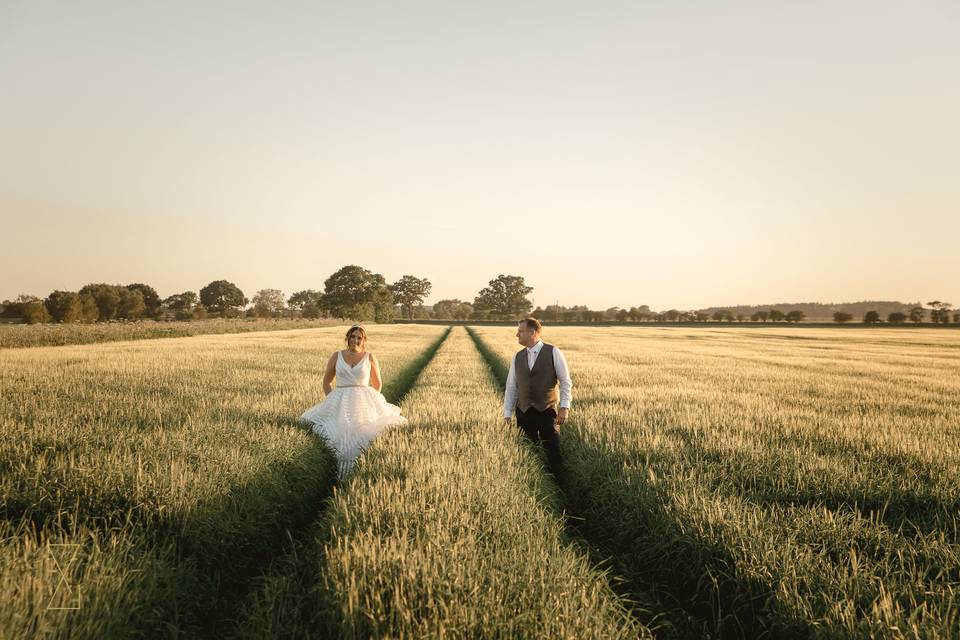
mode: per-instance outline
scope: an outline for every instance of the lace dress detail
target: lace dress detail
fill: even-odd
[[[401,414],[400,408],[387,402],[382,394],[369,386],[371,368],[369,354],[365,353],[359,362],[352,368],[344,359],[342,352],[338,352],[336,368],[336,386],[323,401],[307,410],[300,416],[300,420],[310,424],[314,432],[323,437],[337,453],[339,471],[342,478],[352,470],[358,456],[381,432],[390,427],[406,424],[407,420]]]

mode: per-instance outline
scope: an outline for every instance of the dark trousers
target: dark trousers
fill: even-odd
[[[534,444],[541,443],[546,453],[547,463],[554,476],[559,477],[561,470],[561,459],[559,429],[555,422],[557,415],[556,410],[549,408],[543,412],[531,407],[526,411],[516,408],[517,423],[526,437]]]

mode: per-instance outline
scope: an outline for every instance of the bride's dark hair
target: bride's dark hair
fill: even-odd
[[[360,325],[352,325],[348,330],[345,335],[345,342],[349,347],[349,340],[351,336],[354,332],[359,332],[362,338],[364,343],[365,343],[367,339],[367,335],[365,329]]]

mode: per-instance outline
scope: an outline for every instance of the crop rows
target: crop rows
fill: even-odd
[[[296,579],[280,571],[264,584],[241,627],[252,637],[309,637],[321,631],[342,637],[633,638],[646,633],[628,617],[602,574],[592,567],[586,555],[569,541],[557,510],[557,499],[536,456],[518,444],[516,433],[503,427],[499,399],[484,364],[463,329],[456,328],[422,375],[403,406],[411,424],[381,436],[362,458],[349,482],[336,493],[311,545],[285,567]]]
[[[960,345],[948,335],[899,331],[855,335],[828,331],[787,331],[593,330],[556,328],[548,334],[566,353],[576,388],[571,424],[562,430],[562,445],[569,470],[563,491],[569,508],[582,519],[580,532],[612,558],[613,569],[628,579],[632,597],[662,611],[663,634],[684,637],[957,637],[960,626],[960,446]],[[477,331],[504,364],[517,347],[510,330],[485,328]]]
[[[342,345],[342,328],[1,351],[0,362],[0,637],[577,637],[833,637],[958,638],[960,598],[960,344],[945,332],[766,329],[554,328],[545,337],[564,349],[576,387],[571,421],[561,430],[566,469],[560,488],[543,468],[539,454],[501,421],[500,392],[508,360],[518,348],[511,328],[477,328],[475,345],[461,328],[401,326],[375,328],[370,346],[383,363],[388,401],[401,402],[410,425],[385,432],[361,457],[352,475],[337,486],[331,452],[295,418],[318,399],[326,355]]]
[[[0,637],[60,636],[107,637],[214,634],[221,618],[228,618],[245,583],[279,548],[288,531],[313,520],[335,476],[333,457],[320,439],[295,423],[300,411],[322,398],[321,375],[328,354],[342,345],[342,327],[272,333],[3,351],[0,372],[0,591],[5,605],[0,611]],[[442,332],[441,328],[396,327],[378,331],[372,346],[379,353],[387,386],[408,384],[407,369]]]

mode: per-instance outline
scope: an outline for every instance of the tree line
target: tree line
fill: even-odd
[[[668,323],[696,323],[715,322],[738,323],[748,322],[757,323],[798,323],[807,320],[806,312],[797,309],[783,310],[772,308],[756,311],[751,314],[735,313],[733,309],[724,309],[685,311],[674,309],[658,312],[651,311],[647,305],[627,308],[614,307],[601,311],[590,310],[585,306],[568,307],[551,305],[544,308],[537,307],[532,315],[546,321],[581,323],[606,322],[633,323],[647,322]],[[950,303],[934,301],[927,303],[930,309],[919,306],[912,308],[909,313],[895,312],[887,314],[886,321],[891,324],[903,324],[909,321],[917,324],[927,321],[927,312],[931,323],[960,323],[960,310],[953,310]],[[871,310],[862,315],[862,323],[875,324],[884,321],[878,311]],[[839,324],[851,322],[856,317],[851,313],[838,311],[833,314],[833,321]]]
[[[711,315],[717,311],[728,312],[736,316],[742,315],[749,319],[756,312],[779,309],[785,312],[793,310],[803,311],[806,318],[829,319],[838,311],[852,314],[853,318],[862,319],[869,310],[877,311],[881,317],[886,318],[890,313],[897,312],[908,313],[915,306],[925,306],[919,300],[915,302],[905,302],[886,300],[865,300],[854,302],[828,303],[806,302],[776,302],[763,304],[708,307],[700,310]]]
[[[45,298],[24,294],[13,300],[3,300],[0,317],[34,323],[82,323],[141,320],[195,320],[209,317],[234,318],[241,316],[267,318],[291,317],[316,318],[326,317],[359,321],[390,322],[399,315],[410,319],[441,316],[451,319],[507,319],[528,314],[533,306],[527,298],[532,290],[520,276],[500,275],[479,292],[471,304],[456,300],[441,300],[429,310],[422,303],[433,287],[428,279],[406,274],[389,285],[382,275],[356,265],[347,265],[325,279],[322,291],[310,289],[298,291],[287,298],[280,289],[261,289],[249,300],[239,287],[226,280],[213,281],[198,291],[186,291],[161,298],[152,286],[143,283],[123,284],[90,283],[77,291],[53,291]]]
[[[161,299],[154,288],[146,284],[113,285],[102,283],[89,284],[76,291],[53,291],[45,299],[22,293],[15,301],[5,300],[0,308],[0,317],[32,323],[56,322],[61,323],[154,320],[197,320],[209,317],[308,318],[333,318],[357,321],[391,322],[398,316],[410,319],[474,320],[508,320],[530,314],[545,321],[581,323],[606,322],[632,323],[649,322],[689,323],[718,322],[799,323],[808,317],[802,309],[782,310],[775,308],[757,310],[747,316],[748,307],[720,308],[692,311],[671,310],[655,312],[647,305],[626,308],[612,307],[602,311],[589,309],[586,305],[534,307],[528,297],[534,291],[521,276],[500,274],[479,291],[472,302],[455,299],[440,300],[429,308],[422,303],[433,287],[428,279],[406,274],[390,285],[382,275],[356,265],[348,265],[331,274],[324,282],[322,291],[310,289],[298,291],[287,297],[280,289],[260,289],[249,300],[241,289],[228,280],[216,280],[197,291],[184,291]],[[946,301],[927,302],[928,309],[918,304],[907,312],[895,311],[887,313],[886,320],[889,324],[922,323],[928,319],[933,323],[960,323],[960,312]],[[862,316],[863,323],[875,324],[883,321],[880,311],[871,309]],[[841,324],[852,321],[855,314],[837,310],[833,315],[834,322]]]
[[[354,265],[349,265],[332,274],[325,282],[323,291],[309,290],[297,291],[288,298],[278,289],[261,289],[249,299],[238,286],[226,280],[215,280],[197,291],[184,291],[162,299],[152,286],[141,283],[124,285],[100,283],[89,284],[76,291],[53,291],[45,298],[24,294],[13,300],[3,300],[0,317],[21,320],[28,323],[86,323],[148,319],[161,320],[195,320],[209,317],[232,318],[244,316],[266,318],[295,317],[314,318],[329,317],[390,323],[397,311],[413,316],[412,308],[430,293],[431,286],[428,280],[407,275],[388,285],[383,276]]]

